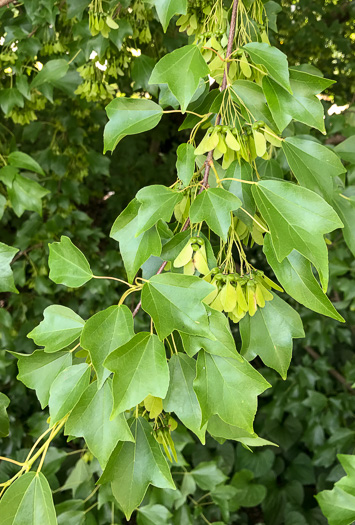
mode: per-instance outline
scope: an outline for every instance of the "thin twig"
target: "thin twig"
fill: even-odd
[[[345,377],[342,375],[336,370],[332,368],[331,367],[328,371],[330,375],[331,375],[339,382],[353,395],[355,395],[355,391],[347,381]],[[306,346],[304,347],[308,354],[315,360],[317,360],[321,358],[321,357],[312,347]]]
[[[226,59],[228,59],[232,52],[233,45],[235,34],[236,25],[237,11],[239,0],[234,0],[233,4],[229,34],[226,53]],[[201,194],[204,190],[208,188],[208,180],[211,167],[213,163],[213,154],[214,150],[210,150],[208,154],[205,163],[205,169],[201,187],[198,194]],[[227,75],[230,67],[230,63],[227,63],[222,82],[220,89],[221,92],[226,89],[227,83]],[[156,273],[156,275],[161,274],[168,263],[168,261],[164,261]],[[181,230],[182,232],[187,230],[190,224],[190,218],[187,218]],[[132,314],[134,318],[139,311],[141,307],[141,300],[137,305]],[[216,125],[220,124],[221,117],[218,113],[216,120]]]

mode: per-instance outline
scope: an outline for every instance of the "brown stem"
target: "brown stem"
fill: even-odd
[[[342,375],[336,370],[332,368],[328,370],[329,374],[331,375],[339,382],[353,395],[355,395],[355,391],[347,381],[345,377]],[[306,346],[305,345],[305,349],[310,356],[315,360],[317,360],[321,357],[312,347]]]
[[[230,56],[232,52],[234,39],[235,35],[236,25],[236,21],[238,4],[239,0],[234,0],[233,4],[229,34],[226,53],[226,59]],[[208,180],[211,167],[213,160],[213,150],[208,152],[208,154],[205,163],[205,167],[204,176],[202,182],[201,187],[198,194],[202,193],[204,190],[208,188]],[[227,68],[224,72],[224,74],[220,90],[221,91],[225,90],[227,85],[227,74],[231,63],[227,63]],[[187,218],[181,230],[182,232],[187,230],[190,224],[190,218]],[[161,274],[168,262],[164,261],[156,273],[156,275]],[[139,311],[141,307],[141,300],[137,305],[132,314],[134,318]],[[216,125],[220,124],[221,117],[218,113],[216,120]]]

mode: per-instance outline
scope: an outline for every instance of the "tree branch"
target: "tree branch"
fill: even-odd
[[[339,382],[353,395],[355,395],[355,391],[347,381],[345,377],[342,375],[336,370],[332,368],[331,367],[328,371],[330,375],[331,375]],[[318,360],[321,356],[311,347],[310,346],[306,346],[304,347],[307,352],[314,360]]]
[[[233,44],[235,35],[236,25],[237,11],[239,0],[234,0],[233,5],[231,17],[230,29],[228,39],[226,54],[226,58],[228,59],[232,52],[233,48]],[[202,193],[204,190],[208,188],[208,180],[211,167],[213,160],[213,154],[214,150],[210,150],[208,154],[205,163],[205,167],[204,176],[202,182],[201,187],[198,194]],[[227,63],[227,67],[224,74],[220,90],[221,92],[226,89],[227,85],[227,75],[230,67],[230,63]],[[186,231],[190,224],[190,218],[187,218],[183,226],[181,232]],[[160,267],[156,273],[156,275],[161,274],[166,266],[168,262],[166,260]],[[133,317],[135,317],[139,311],[141,307],[141,302],[140,300],[133,312]],[[216,126],[220,123],[222,117],[218,113],[216,120]]]

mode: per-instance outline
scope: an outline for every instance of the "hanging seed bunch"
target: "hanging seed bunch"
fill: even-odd
[[[200,237],[191,237],[173,262],[173,268],[183,268],[183,273],[187,275],[194,275],[196,269],[201,275],[206,275],[210,273],[210,270],[208,266],[206,248],[204,239]]]
[[[281,141],[273,135],[271,130],[267,127],[263,121],[257,121],[251,127],[246,125],[240,133],[237,128],[230,125],[224,125],[210,126],[201,142],[195,150],[195,155],[203,155],[214,148],[213,158],[217,160],[223,157],[222,168],[227,169],[233,161],[243,159],[248,162],[255,160],[258,157],[268,159],[269,155],[267,151],[267,142],[277,147],[281,147]]]
[[[220,268],[216,268],[211,271],[212,278],[211,283],[215,286],[215,290],[208,295],[204,300],[205,304],[221,312],[225,311],[234,323],[238,323],[248,312],[250,316],[254,316],[258,307],[263,308],[266,302],[272,300],[273,296],[270,291],[272,288],[282,292],[283,290],[260,270],[253,270],[248,274],[241,276],[237,273],[226,275],[220,272]]]
[[[194,35],[198,37],[205,32],[206,22],[207,24],[210,18],[211,18],[211,26],[213,23],[213,19],[209,15],[213,15],[215,0],[196,0],[192,2],[189,2],[187,12],[185,15],[180,16],[178,20],[176,25],[179,27],[179,31],[182,32],[186,31],[188,36]],[[206,21],[206,14],[209,18]],[[215,29],[215,27],[211,27],[211,30]],[[216,19],[218,24],[218,18]]]
[[[89,7],[89,28],[92,36],[96,36],[100,33],[104,38],[108,38],[111,29],[118,29],[118,24],[114,21],[112,17],[104,12],[102,5],[102,0],[93,0]]]
[[[262,246],[264,243],[264,235],[266,231],[267,226],[263,220],[257,215],[253,216],[256,221],[254,220],[250,228],[241,220],[236,217],[233,218],[234,224],[234,230],[238,236],[239,240],[242,241],[246,247],[251,240],[250,246],[252,247],[254,243]]]

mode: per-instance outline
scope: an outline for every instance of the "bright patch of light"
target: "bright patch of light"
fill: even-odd
[[[209,85],[211,86],[215,81],[215,80],[212,76],[208,74]]]
[[[296,9],[296,5],[291,5],[291,12],[294,12]]]
[[[97,52],[93,50],[91,53],[89,59],[90,57],[90,61],[91,60],[95,59],[98,55]]]
[[[18,47],[14,41],[10,46],[13,52],[16,52],[18,48]]]
[[[340,114],[349,108],[349,104],[347,104],[343,106],[338,106],[337,104],[333,104],[329,109],[328,111],[328,115],[339,114]]]
[[[5,41],[5,37],[3,36],[1,37],[0,38],[0,45],[3,45]]]
[[[109,198],[115,194],[115,192],[113,191],[109,191],[103,198],[102,200],[105,201],[109,199]]]
[[[99,61],[95,62],[95,65],[99,70],[104,71],[107,69],[107,60],[105,60],[104,64],[101,64]]]
[[[12,71],[11,67],[7,67],[9,68],[4,69],[4,73],[9,74],[13,73],[12,72]]]
[[[141,55],[141,50],[139,49],[132,48],[128,48],[127,47],[128,51],[130,51],[133,56],[138,57]]]
[[[44,65],[40,62],[38,60],[35,64],[35,67],[40,71],[42,70],[43,66]]]

